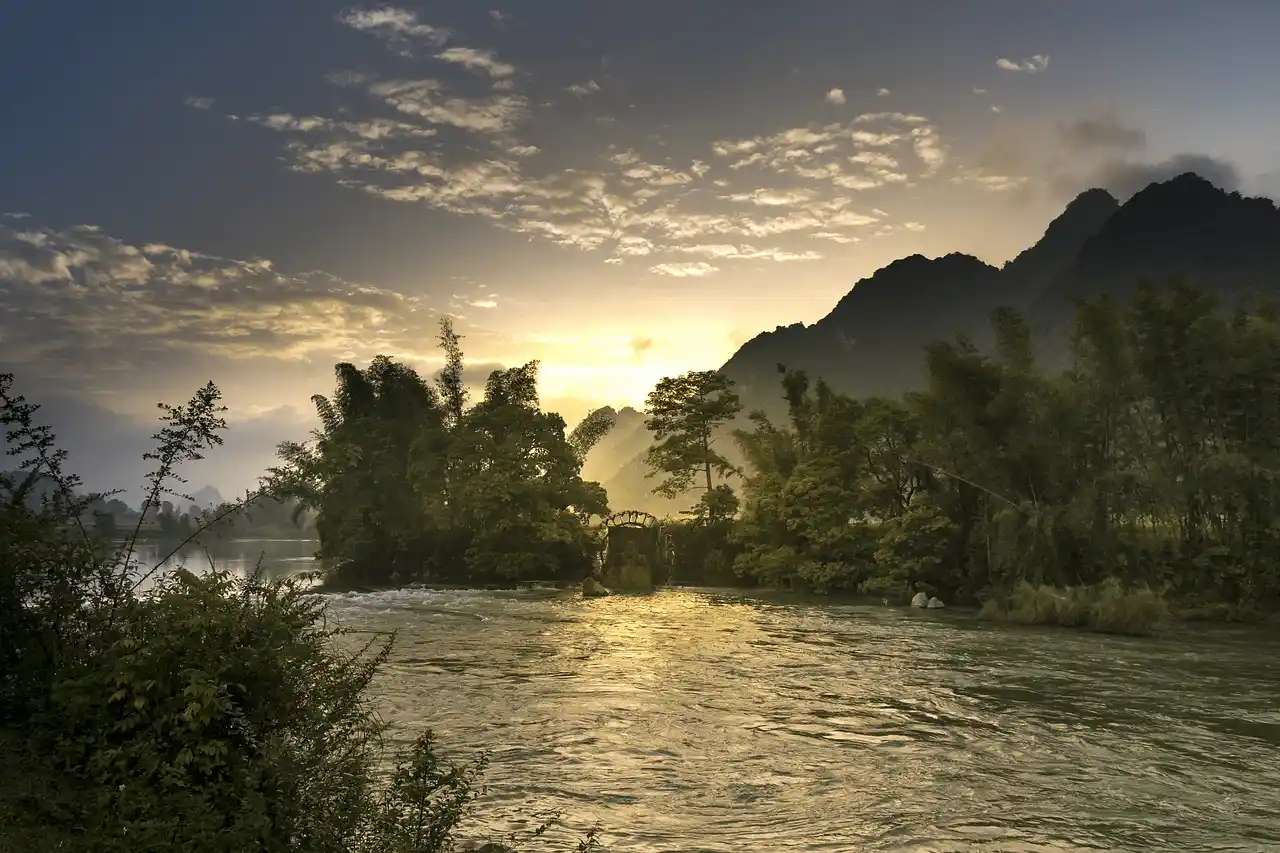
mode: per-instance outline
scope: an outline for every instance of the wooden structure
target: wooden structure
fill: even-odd
[[[669,569],[667,546],[660,521],[651,514],[634,510],[629,510],[612,514],[605,522],[606,534],[602,576],[605,586],[618,591],[650,591],[656,585],[665,583]]]

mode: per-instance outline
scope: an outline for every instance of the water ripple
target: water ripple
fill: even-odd
[[[352,627],[397,630],[397,648],[378,686],[389,718],[404,724],[403,738],[428,725],[461,754],[487,749],[492,761],[482,819],[501,833],[552,807],[577,831],[599,822],[612,851],[739,853],[795,851],[921,851],[1030,853],[1034,851],[1274,851],[1280,848],[1280,638],[1237,629],[1197,629],[1154,640],[1130,640],[1059,631],[1015,630],[984,625],[957,611],[934,613],[751,598],[726,591],[668,590],[651,597],[615,597],[589,601],[541,590],[520,593],[401,591],[330,596],[335,611]]]

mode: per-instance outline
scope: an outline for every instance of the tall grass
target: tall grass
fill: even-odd
[[[1145,585],[1126,589],[1117,579],[1109,578],[1099,585],[1060,588],[1021,581],[1009,594],[988,599],[981,608],[980,619],[1026,625],[1049,625],[1087,629],[1101,633],[1135,636],[1146,636],[1155,633],[1168,621],[1170,614],[1169,606],[1161,595]]]

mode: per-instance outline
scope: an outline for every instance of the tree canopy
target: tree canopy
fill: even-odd
[[[1071,341],[1069,368],[1054,377],[1037,370],[1029,327],[1016,313],[1001,309],[992,318],[997,340],[993,353],[981,353],[963,339],[927,348],[928,388],[899,399],[851,399],[796,371],[786,371],[783,384],[790,415],[781,425],[758,413],[735,436],[746,459],[744,507],[733,537],[737,572],[749,580],[861,591],[905,599],[918,590],[962,600],[988,599],[1020,584],[1074,587],[1102,584],[1148,585],[1183,599],[1219,601],[1240,609],[1280,597],[1280,571],[1273,557],[1280,542],[1280,311],[1272,305],[1221,312],[1211,299],[1184,283],[1165,288],[1145,284],[1127,307],[1105,299],[1080,304]]]
[[[446,364],[433,385],[407,366],[380,355],[364,370],[346,362],[335,366],[337,385],[333,398],[313,397],[322,424],[309,444],[287,443],[280,446],[281,464],[270,472],[273,484],[315,511],[322,556],[333,568],[333,582],[382,583],[416,580],[483,583],[520,579],[579,579],[589,571],[595,544],[587,521],[608,511],[603,487],[580,479],[583,455],[607,430],[598,422],[580,430],[570,442],[560,415],[541,411],[537,390],[538,362],[490,373],[481,400],[469,406],[460,337],[446,318],[438,336]]]

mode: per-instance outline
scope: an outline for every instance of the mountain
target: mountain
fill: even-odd
[[[1112,214],[1036,298],[1030,313],[1038,328],[1053,329],[1056,318],[1072,300],[1108,294],[1122,300],[1132,295],[1140,278],[1160,281],[1183,276],[1229,303],[1252,293],[1274,293],[1280,285],[1280,212],[1269,198],[1246,198],[1237,193],[1226,193],[1196,174],[1186,173],[1169,181],[1148,185]]]
[[[199,490],[192,494],[194,504],[203,509],[207,509],[217,507],[225,502],[219,491],[211,485],[206,485]]]
[[[796,324],[763,334],[743,345],[721,369],[737,382],[745,403],[778,414],[782,406],[777,363],[824,378],[834,389],[857,396],[894,395],[923,386],[925,379],[923,350],[930,342],[963,334],[981,348],[991,343],[990,313],[1003,305],[1027,312],[1035,299],[1072,263],[1082,248],[1120,208],[1119,202],[1103,189],[1082,192],[1048,227],[1039,241],[999,269],[968,255],[955,253],[931,260],[917,254],[892,263],[854,285],[829,314],[811,326]]]
[[[1249,198],[1222,190],[1191,172],[1148,186],[1122,204],[1104,189],[1089,189],[1071,201],[1035,244],[998,269],[968,255],[955,253],[932,259],[914,255],[894,262],[856,283],[826,316],[812,325],[781,325],[746,342],[720,369],[736,382],[746,409],[761,408],[775,416],[783,413],[778,363],[822,378],[836,390],[857,396],[895,395],[924,386],[923,348],[933,341],[964,335],[981,349],[992,344],[989,316],[998,306],[1020,310],[1033,325],[1047,366],[1059,367],[1066,357],[1065,344],[1074,314],[1073,300],[1108,294],[1126,300],[1142,277],[1158,281],[1183,276],[1228,304],[1250,294],[1280,296],[1280,212],[1269,198]],[[644,492],[653,484],[643,478],[643,450],[649,442],[642,425],[620,447],[640,447],[638,454],[604,482],[615,509],[656,505]]]
[[[643,429],[644,414],[630,406],[616,411],[609,407],[603,407],[615,415],[614,425],[589,452],[581,472],[584,479],[603,483],[622,466],[632,461],[638,453],[646,452],[648,446],[646,434]]]

